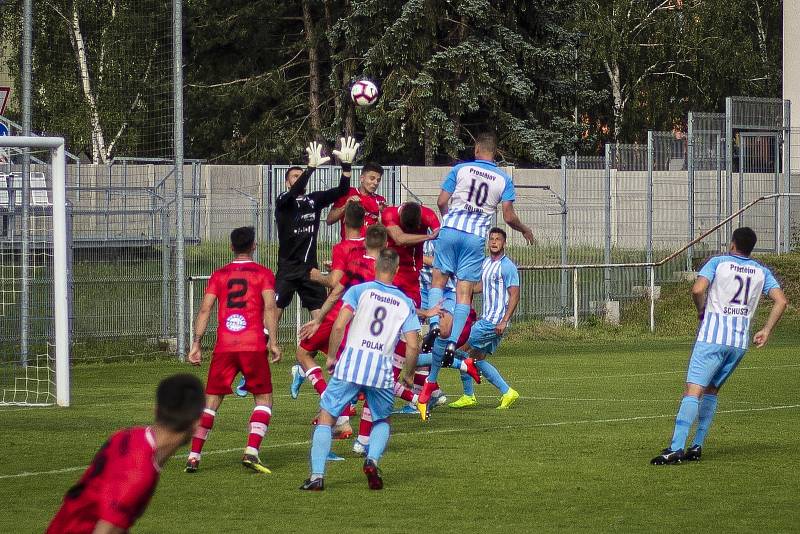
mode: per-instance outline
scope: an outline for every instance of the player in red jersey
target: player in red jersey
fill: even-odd
[[[368,162],[362,168],[360,178],[360,185],[358,189],[351,187],[346,195],[339,198],[333,205],[326,219],[328,226],[342,220],[341,229],[342,240],[345,238],[345,227],[343,219],[345,206],[350,202],[360,202],[366,212],[365,220],[361,235],[365,236],[366,228],[380,221],[380,214],[386,205],[386,198],[376,193],[381,181],[384,169],[376,163]]]
[[[258,451],[269,424],[272,404],[272,388],[269,362],[275,363],[281,360],[281,352],[277,343],[278,333],[275,298],[275,278],[271,270],[255,262],[252,256],[256,246],[254,227],[241,227],[231,232],[231,248],[236,255],[232,262],[214,272],[209,281],[195,324],[195,334],[188,361],[199,366],[202,360],[201,344],[215,301],[219,300],[217,338],[208,374],[206,389],[207,403],[198,429],[194,437],[185,470],[189,473],[197,471],[203,446],[212,428],[217,411],[225,396],[231,394],[231,383],[239,371],[245,376],[248,391],[254,395],[255,407],[250,417],[248,441],[242,461],[244,466],[260,473],[271,473],[259,460]],[[272,356],[268,360],[267,349]]]
[[[204,408],[203,385],[194,375],[179,374],[162,380],[157,389],[155,421],[152,426],[127,428],[114,433],[100,449],[78,482],[67,491],[60,508],[47,529],[46,534],[125,533],[144,512],[157,485],[162,467],[173,454],[190,440]]]
[[[349,268],[348,259],[351,251],[358,249],[364,250],[365,239],[360,237],[364,219],[364,209],[361,203],[348,203],[345,211],[346,239],[334,246],[332,252],[331,272],[324,276],[315,269],[311,273],[311,278],[332,289],[335,288]],[[298,347],[296,355],[297,362],[292,369],[292,381],[290,387],[290,396],[294,399],[298,398],[300,388],[307,375],[317,391],[323,391],[326,383],[322,377],[321,368],[316,364],[314,357],[317,350],[327,350],[327,340],[331,329],[326,320],[322,331],[317,333],[312,340],[303,340]],[[334,430],[337,436],[348,437],[353,434],[349,424],[349,418],[345,416]],[[329,314],[335,319],[338,309],[342,306],[338,303]]]
[[[398,273],[393,283],[410,298],[414,301],[417,308],[421,308],[421,300],[419,276],[423,266],[423,242],[436,239],[440,225],[439,221],[434,211],[415,202],[407,202],[397,207],[387,207],[381,214],[382,223],[386,226],[389,237],[389,247],[397,251],[400,258],[400,265]]]
[[[327,352],[331,330],[342,304],[341,297],[348,288],[359,283],[374,280],[375,274],[374,268],[376,256],[387,246],[387,234],[383,225],[372,225],[367,230],[364,247],[352,248],[344,261],[338,260],[331,274],[338,280],[322,307],[322,319],[313,319],[301,327],[299,335],[301,341],[297,353],[297,360],[306,370],[306,376],[321,396],[327,385],[323,377],[321,368],[317,366],[314,357],[317,351]]]

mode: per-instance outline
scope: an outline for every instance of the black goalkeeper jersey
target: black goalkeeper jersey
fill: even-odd
[[[313,268],[318,268],[316,248],[321,211],[349,191],[351,179],[343,174],[337,187],[304,195],[304,190],[315,169],[307,168],[291,188],[277,197],[276,204],[276,219],[279,243],[277,276],[281,278],[303,277]]]

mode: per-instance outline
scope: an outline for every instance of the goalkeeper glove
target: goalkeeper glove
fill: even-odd
[[[352,137],[343,138],[340,138],[340,150],[333,150],[333,154],[340,162],[344,172],[350,171],[358,149],[361,145]]]
[[[308,167],[315,168],[315,169],[323,165],[324,165],[330,161],[330,157],[323,157],[322,152],[322,145],[317,142],[311,142],[306,149],[308,156]]]

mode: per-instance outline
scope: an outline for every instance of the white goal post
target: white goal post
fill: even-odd
[[[67,223],[65,141],[61,137],[0,136],[0,148],[49,150],[52,187],[52,256],[53,306],[52,331],[54,354],[53,358],[48,357],[48,366],[50,359],[54,360],[55,400],[57,405],[66,407],[70,405],[69,329],[67,242]],[[12,404],[28,405],[33,403],[23,401],[12,402]],[[25,364],[20,364],[24,371]]]

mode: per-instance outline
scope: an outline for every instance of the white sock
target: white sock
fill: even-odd
[[[250,455],[256,456],[257,457],[259,452],[258,449],[248,446],[245,449],[245,454]]]

